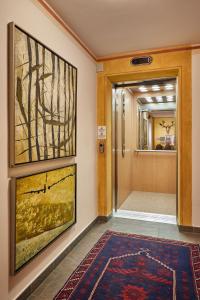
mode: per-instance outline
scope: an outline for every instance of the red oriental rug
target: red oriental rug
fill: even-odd
[[[200,299],[200,246],[195,244],[131,234],[107,231],[100,239],[67,281],[64,286],[54,298],[56,300],[67,300],[65,299],[78,300],[143,300],[147,299],[152,300],[191,300]]]

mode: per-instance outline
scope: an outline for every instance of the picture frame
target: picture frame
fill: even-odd
[[[30,34],[12,22],[8,24],[8,87],[9,109],[9,167],[15,167],[21,165],[50,160],[76,156],[77,149],[77,84],[78,72],[77,68],[63,58]]]
[[[65,166],[35,173],[28,175],[12,178],[10,184],[10,222],[11,226],[10,235],[10,267],[11,275],[15,275],[25,266],[76,223],[77,219],[77,206],[76,202],[77,186],[77,164],[71,164]]]

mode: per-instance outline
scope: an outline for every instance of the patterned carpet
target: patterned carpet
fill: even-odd
[[[74,272],[53,300],[69,299],[76,300],[134,300],[143,300],[148,299],[159,300],[192,300],[199,299],[200,295],[200,248],[198,244],[187,243],[138,235],[107,231],[101,238]]]

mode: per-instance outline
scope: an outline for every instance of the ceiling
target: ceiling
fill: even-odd
[[[137,98],[138,102],[142,105],[150,103],[163,103],[176,102],[176,97],[175,95],[171,95],[169,96],[160,96],[154,97],[156,96],[146,97],[142,97],[142,96]]]
[[[45,0],[71,28],[97,57],[99,57],[139,50],[144,50],[190,44],[200,43],[200,0]]]
[[[177,79],[174,78],[170,79],[165,79],[151,80],[140,82],[133,83],[133,85],[129,84],[128,83],[128,88],[132,93],[134,95],[137,97],[138,103],[142,105],[150,103],[156,103],[154,104],[163,103],[176,102],[176,80]]]

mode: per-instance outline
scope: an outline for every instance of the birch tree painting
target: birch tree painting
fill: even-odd
[[[15,155],[14,153],[15,164],[19,164],[71,156],[76,155],[76,107],[77,69],[40,43],[15,26],[14,35],[15,98],[15,131],[14,135],[15,139]]]

